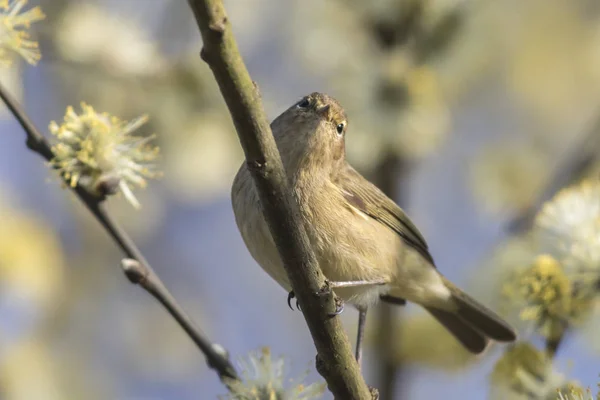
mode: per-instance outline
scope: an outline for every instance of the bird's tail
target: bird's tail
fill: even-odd
[[[502,342],[511,342],[516,340],[516,335],[515,331],[504,319],[494,312],[481,304],[458,288],[445,278],[443,278],[445,284],[452,294],[452,299],[456,306],[456,315],[473,327],[491,339]]]
[[[469,351],[475,354],[482,353],[487,347],[489,343],[489,339],[455,314],[451,312],[430,307],[425,307],[426,310],[442,325]]]
[[[425,308],[443,325],[470,351],[474,353],[481,353],[486,347],[490,339],[501,342],[511,342],[516,340],[516,334],[513,328],[498,315],[478,302],[458,288],[444,277],[443,279],[444,283],[451,293],[452,297],[453,306],[451,310],[443,310],[430,307]]]

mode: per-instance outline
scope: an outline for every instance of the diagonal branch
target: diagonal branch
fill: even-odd
[[[193,321],[183,312],[177,302],[156,274],[151,270],[147,264],[143,264],[134,259],[127,258],[122,261],[122,267],[128,279],[133,283],[141,286],[161,303],[201,350],[206,356],[209,366],[217,371],[221,378],[237,379],[236,372],[227,359],[227,352],[219,345],[209,342],[198,328],[194,326]]]
[[[111,216],[104,207],[104,196],[94,196],[81,187],[77,185],[73,190],[91,213],[104,228],[112,239],[121,249],[136,265],[134,266],[129,263],[124,268],[124,272],[132,283],[139,284],[162,303],[165,307],[205,355],[208,365],[218,373],[221,378],[238,379],[237,373],[222,350],[221,346],[211,343],[195,325],[186,313],[177,303],[174,298],[151,267],[133,241]],[[51,146],[44,136],[39,132],[20,105],[8,92],[4,86],[0,84],[0,97],[4,102],[22,126],[27,136],[27,146],[33,151],[41,155],[46,161],[50,161],[54,156]]]
[[[239,53],[233,33],[221,0],[188,0],[193,11],[204,43],[201,56],[210,66],[230,112],[246,157],[246,161],[259,195],[264,215],[284,265],[292,287],[298,299],[318,352],[317,368],[326,380],[329,388],[338,400],[371,399],[373,395],[367,386],[354,359],[348,339],[338,318],[330,318],[327,314],[335,309],[334,300],[330,290],[326,296],[317,295],[326,285],[324,276],[311,249],[305,229],[301,222],[298,206],[289,188],[280,156],[264,111],[257,86],[252,80]]]
[[[600,109],[598,109],[594,119],[591,123],[589,129],[575,138],[575,144],[566,149],[563,154],[559,156],[557,164],[553,167],[553,171],[547,183],[529,206],[515,215],[506,223],[505,230],[510,234],[517,234],[529,229],[535,216],[540,209],[542,205],[556,194],[561,189],[581,177],[598,158],[598,150],[600,146]]]

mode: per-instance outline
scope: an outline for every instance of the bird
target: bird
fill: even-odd
[[[516,340],[516,332],[504,319],[458,288],[438,270],[424,237],[402,209],[393,201],[352,167],[346,159],[345,142],[348,129],[348,119],[345,111],[337,100],[323,93],[315,92],[302,98],[272,121],[271,128],[293,196],[298,204],[302,222],[320,267],[336,297],[360,310],[356,349],[356,357],[360,364],[362,349],[361,345],[368,308],[381,300],[401,304],[406,301],[420,305],[451,333],[466,349],[475,354],[482,353],[492,341],[511,342]],[[280,285],[289,292],[288,302],[293,295],[293,291],[262,211],[258,194],[247,166],[243,163],[235,176],[231,190],[231,200],[237,226],[245,244],[254,260]]]

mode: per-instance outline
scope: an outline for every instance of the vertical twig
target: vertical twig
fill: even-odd
[[[221,0],[188,0],[193,11],[203,40],[202,58],[211,68],[231,115],[246,157],[246,164],[250,171],[257,189],[265,218],[282,260],[292,287],[298,299],[318,352],[317,369],[322,374],[335,397],[340,400],[369,399],[373,397],[362,376],[352,353],[349,341],[338,318],[331,318],[327,315],[335,309],[334,299],[331,291],[325,291],[328,295],[320,296],[316,294],[326,288],[324,277],[309,243],[305,229],[301,222],[298,206],[289,188],[283,165],[264,111],[257,86],[252,80],[239,53],[233,33]]]
[[[381,400],[397,400],[403,397],[400,393],[399,397],[396,389],[402,386],[398,384],[401,380],[402,366],[391,357],[394,348],[399,345],[399,341],[397,325],[399,319],[394,310],[393,305],[381,301],[377,308],[378,315],[377,322],[377,351],[379,358],[378,387]],[[376,168],[375,172],[374,181],[381,190],[391,198],[396,200],[399,204],[403,206],[405,196],[402,184],[405,180],[408,169],[408,165],[394,152],[388,152]],[[402,188],[398,196],[398,187]]]

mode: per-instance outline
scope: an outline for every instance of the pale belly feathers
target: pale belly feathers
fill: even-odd
[[[356,210],[344,207],[338,207],[335,212],[328,210],[315,210],[310,200],[301,202],[301,212],[307,233],[320,266],[327,279],[334,282],[345,281],[380,281],[386,284],[341,288],[335,288],[336,295],[346,302],[360,306],[368,306],[376,302],[381,294],[388,294],[421,304],[434,304],[447,299],[449,294],[438,273],[420,254],[403,242],[399,235],[386,226]],[[266,222],[261,214],[259,199],[251,179],[240,179],[241,174],[249,175],[248,170],[242,169],[236,178],[232,192],[232,199],[236,222],[247,248],[257,263],[288,292],[292,290],[282,263]],[[351,224],[347,221],[358,219],[359,223]],[[307,221],[318,221],[318,225],[313,223]],[[336,235],[331,233],[335,229]]]

